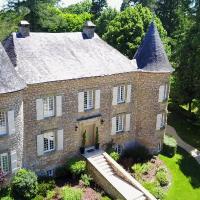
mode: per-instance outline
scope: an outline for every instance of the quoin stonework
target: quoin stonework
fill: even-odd
[[[154,22],[150,24],[149,29],[141,45],[132,60],[129,59],[103,41],[95,32],[95,25],[88,20],[83,27],[83,32],[69,33],[36,33],[30,32],[30,24],[23,20],[20,24],[19,32],[11,34],[0,46],[0,167],[9,177],[22,167],[32,170],[41,175],[52,175],[55,168],[64,163],[67,158],[75,154],[79,154],[84,131],[86,131],[86,149],[94,148],[97,127],[98,128],[100,148],[105,149],[108,143],[112,143],[114,148],[119,152],[133,145],[141,144],[145,146],[153,153],[159,152],[162,148],[162,142],[165,130],[167,109],[167,102],[169,91],[169,80],[170,74],[173,70],[168,60],[158,32]]]

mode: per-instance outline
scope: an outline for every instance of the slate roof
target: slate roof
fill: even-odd
[[[31,32],[29,37],[23,38],[19,38],[16,33],[13,33],[11,37],[3,44],[8,53],[13,63],[16,67],[15,68],[19,75],[25,80],[27,84],[31,84],[54,81],[98,76],[102,76],[123,73],[137,70],[137,65],[101,39],[95,34],[92,39],[84,39],[81,32],[71,33],[33,33]]]
[[[21,79],[15,70],[14,67],[11,62],[1,43],[0,44],[0,94],[12,92],[14,92],[25,88],[26,86],[25,82]]]
[[[144,71],[157,72],[171,72],[174,70],[169,62],[168,58],[164,49],[164,47],[160,37],[158,31],[154,22],[152,22],[149,27],[148,31],[146,34],[142,43],[138,49],[134,57],[134,59],[136,59],[138,67],[138,69],[140,69]]]

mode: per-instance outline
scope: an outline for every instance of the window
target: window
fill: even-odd
[[[0,112],[0,135],[3,135],[7,133],[7,126],[6,123],[7,125],[6,118],[6,112]]]
[[[117,96],[117,103],[124,103],[125,101],[125,86],[120,86],[118,87]]]
[[[55,148],[55,133],[53,132],[47,132],[49,133],[45,133],[44,136],[44,152],[46,152],[53,151]]]
[[[44,117],[50,117],[55,115],[55,101],[53,96],[49,97],[43,98],[43,105],[44,113]]]
[[[165,126],[165,114],[163,112],[162,114],[160,128],[166,127]]]
[[[49,177],[53,177],[54,175],[54,169],[50,169],[52,170],[47,170],[47,176]]]
[[[168,84],[164,84],[166,85],[161,85],[159,89],[159,102],[163,102],[163,101],[167,100],[168,96]]]
[[[158,145],[158,152],[160,152],[162,148],[161,141]]]
[[[116,119],[116,132],[122,132],[124,129],[124,116],[117,116]]]
[[[2,153],[4,154],[0,154],[0,167],[4,173],[7,173],[9,170],[9,164],[8,153]]]
[[[85,91],[84,94],[84,110],[88,110],[93,108],[93,91],[91,90],[89,91]]]
[[[119,154],[121,154],[123,149],[121,145],[117,144],[115,145],[114,146],[114,150]]]

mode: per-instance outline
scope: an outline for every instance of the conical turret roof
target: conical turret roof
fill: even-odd
[[[148,31],[146,34],[142,43],[138,49],[134,57],[134,59],[136,59],[138,67],[138,69],[145,70],[143,71],[162,72],[171,72],[174,70],[169,62],[168,58],[164,49],[164,47],[160,37],[156,26],[154,22],[152,22],[149,27]]]
[[[0,94],[4,93],[13,92],[20,90],[26,87],[26,85],[24,81],[20,78],[10,60],[4,48],[0,42]]]

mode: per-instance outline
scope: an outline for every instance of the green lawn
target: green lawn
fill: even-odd
[[[178,134],[184,141],[193,146],[199,150],[200,150],[200,125],[195,125],[193,124],[180,114],[174,111],[173,112],[169,112],[168,117],[168,124],[175,128]]]
[[[187,200],[185,199],[192,200],[199,200],[200,198],[200,167],[196,160],[190,156],[187,152],[180,148],[178,148],[177,153],[173,158],[169,158],[160,154],[159,156],[164,162],[170,171],[172,175],[172,184],[170,187],[166,197],[165,200]]]

